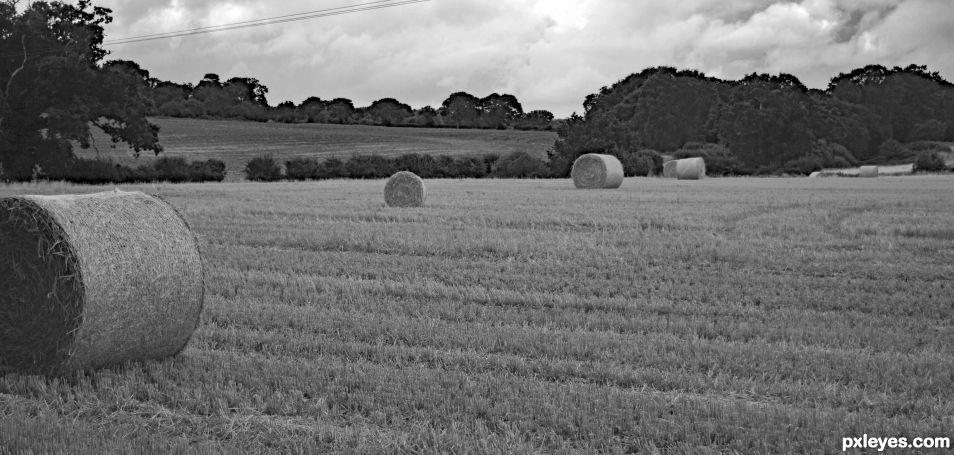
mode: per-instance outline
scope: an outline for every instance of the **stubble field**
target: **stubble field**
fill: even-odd
[[[160,194],[181,210],[198,235],[207,266],[206,303],[201,326],[187,349],[176,358],[55,379],[8,374],[0,377],[0,451],[206,451],[501,453],[547,452],[746,453],[839,453],[843,436],[954,436],[954,182],[946,176],[865,179],[714,179],[692,182],[646,178],[628,178],[619,190],[574,190],[569,180],[429,180],[427,208],[397,209],[383,207],[383,180],[261,184],[151,185],[123,187]],[[112,189],[43,184],[0,187],[0,194],[86,192]]]

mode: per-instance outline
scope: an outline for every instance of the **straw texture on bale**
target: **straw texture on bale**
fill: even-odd
[[[163,358],[176,354],[185,347],[198,325],[204,297],[204,272],[195,237],[187,224],[173,207],[161,200],[143,193],[115,191],[88,195],[22,196],[0,199],[0,371],[53,374],[92,369],[124,362]]]
[[[677,160],[668,160],[663,165],[663,178],[675,178],[676,174]]]
[[[696,180],[704,178],[706,174],[704,159],[700,157],[677,160],[676,169],[676,178],[680,180]]]
[[[859,169],[859,177],[879,177],[879,168],[876,166],[861,166]]]
[[[399,171],[390,177],[385,186],[384,193],[386,205],[393,207],[423,207],[426,196],[426,188],[422,179],[414,173],[407,171]]]
[[[572,179],[576,188],[587,189],[619,188],[623,182],[624,174],[623,167],[621,163],[614,155],[592,154],[584,154],[574,161],[571,172]]]

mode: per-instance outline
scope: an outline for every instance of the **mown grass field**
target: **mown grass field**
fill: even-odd
[[[237,451],[292,453],[351,452],[458,453],[840,453],[842,437],[954,436],[954,179],[943,176],[866,179],[710,179],[698,182],[628,178],[619,190],[575,190],[569,180],[429,180],[427,208],[395,209],[383,207],[383,180],[261,184],[147,185],[129,188],[160,194],[181,210],[199,236],[208,271],[204,321],[186,351],[172,360],[134,364],[63,380],[8,374],[0,378],[0,452]],[[105,189],[44,184],[0,187],[0,194],[86,192]]]
[[[252,158],[269,153],[282,162],[295,157],[332,157],[345,158],[355,155],[371,155],[393,156],[408,153],[444,154],[453,156],[495,154],[502,156],[517,151],[524,151],[545,159],[547,149],[552,147],[557,136],[554,132],[502,130],[483,130],[440,128],[400,128],[354,125],[264,123],[245,121],[156,118],[151,120],[160,127],[159,139],[165,150],[161,156],[180,156],[192,160],[219,159],[226,162],[229,181],[241,180],[245,164]],[[74,148],[77,155],[88,158],[107,157],[126,165],[137,165],[151,162],[156,157],[150,152],[145,152],[137,159],[133,159],[131,149],[124,143],[113,145],[105,134],[94,128],[95,148],[86,149]]]

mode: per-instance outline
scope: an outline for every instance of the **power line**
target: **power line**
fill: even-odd
[[[211,33],[230,30],[290,22],[341,15],[427,2],[431,0],[405,0],[394,2],[390,0],[378,0],[370,2],[354,5],[338,7],[247,21],[161,33],[128,37],[111,40],[104,40],[103,46],[127,44],[186,36]],[[31,57],[61,53],[64,49],[63,45],[41,49],[28,49],[27,54]],[[0,58],[23,57],[23,52],[0,55]]]
[[[328,12],[332,11],[343,10],[369,5],[387,3],[392,0],[379,0],[361,4],[330,8],[300,13],[291,14],[261,19],[257,19],[227,24],[223,24],[176,31],[120,38],[105,41],[104,44],[155,37],[164,37],[165,35],[182,33],[206,31],[216,31],[215,29],[222,27],[236,26],[242,24],[252,24],[267,21]]]
[[[363,4],[319,10],[308,12],[240,22],[147,35],[136,36],[104,41],[103,46],[127,44],[209,33],[299,21],[361,12],[427,2],[431,0],[405,0],[394,2],[390,0],[380,0]]]

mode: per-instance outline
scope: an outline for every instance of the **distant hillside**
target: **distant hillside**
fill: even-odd
[[[517,151],[524,151],[545,159],[547,149],[552,146],[556,138],[555,132],[540,131],[490,130],[434,128],[397,128],[355,125],[263,123],[231,120],[207,120],[172,118],[156,118],[151,120],[160,126],[160,141],[164,148],[163,156],[183,156],[190,160],[215,158],[226,161],[231,181],[240,176],[245,164],[250,158],[268,153],[283,161],[295,157],[344,157],[375,154],[389,156],[412,152],[432,154],[463,155],[506,154]],[[125,144],[111,144],[107,136],[99,132],[96,136],[95,148],[85,150],[75,147],[76,155],[83,157],[111,157],[121,164],[134,165],[147,163],[154,159],[152,153],[146,152],[138,159],[133,159],[131,151]]]

